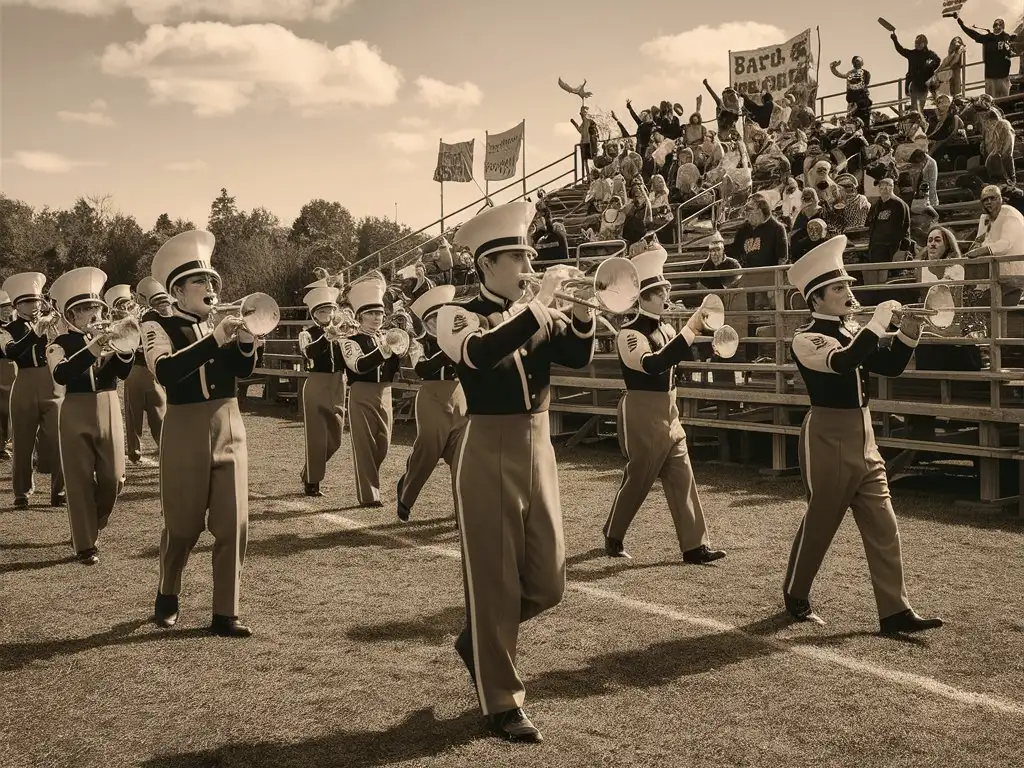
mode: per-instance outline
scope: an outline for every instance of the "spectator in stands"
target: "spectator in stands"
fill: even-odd
[[[918,149],[928,151],[929,143],[926,131],[927,125],[920,112],[907,112],[900,117],[898,125],[899,130],[895,138],[896,148],[894,152],[895,161],[898,168],[903,169],[909,164],[911,155]]]
[[[534,235],[532,244],[537,253],[536,260],[540,262],[563,261],[568,259],[568,240],[566,230],[562,223],[553,221],[550,209],[546,203],[539,206],[543,218],[542,223]]]
[[[437,272],[437,284],[449,285],[452,284],[453,277],[454,259],[450,244],[444,236],[441,235],[435,257],[435,264]]]
[[[984,211],[980,218],[976,240],[979,244],[965,255],[970,258],[985,256],[1024,255],[1024,215],[1009,205],[1005,205],[1000,189],[993,184],[982,189],[981,200]],[[1016,306],[1020,301],[1024,280],[1024,259],[1002,261],[998,265],[998,279],[1002,290],[1003,306]]]
[[[911,171],[917,180],[917,189],[920,190],[920,184],[927,184],[929,189],[928,200],[933,207],[940,205],[937,191],[938,183],[938,167],[935,159],[923,150],[917,149],[910,155],[909,160]]]
[[[678,200],[683,203],[697,194],[697,189],[701,176],[700,168],[693,160],[693,150],[687,147],[679,150],[677,166],[675,177],[675,186]]]
[[[962,38],[958,36],[952,39],[949,45],[947,55],[940,63],[930,82],[933,100],[942,95],[950,97],[963,95],[963,69],[966,52],[966,47]]]
[[[944,143],[955,135],[964,130],[964,125],[956,110],[952,108],[952,101],[949,95],[941,94],[935,98],[936,109],[930,119],[927,135],[930,141],[929,150],[934,154],[940,143]]]
[[[848,104],[854,108],[854,115],[862,120],[864,124],[868,124],[870,120],[870,109],[872,104],[869,93],[871,77],[870,72],[863,68],[863,59],[859,56],[854,56],[851,61],[852,69],[845,73],[840,72],[838,68],[841,62],[839,60],[831,62],[830,67],[832,73],[837,77],[846,81],[846,99]]]
[[[923,180],[917,184],[917,191],[910,205],[911,221],[911,238],[915,245],[920,246],[926,242],[927,234],[939,222],[939,215],[930,202],[930,183]]]
[[[575,119],[570,119],[571,124],[576,128],[580,135],[580,142],[581,158],[584,171],[589,175],[591,171],[591,162],[597,157],[599,140],[600,136],[598,126],[592,119],[586,106],[580,106],[580,123],[576,123]]]
[[[710,290],[717,290],[736,287],[742,278],[740,273],[741,265],[736,259],[726,255],[724,239],[720,233],[716,231],[708,241],[708,257],[701,265],[698,271],[702,273],[706,272],[726,270],[736,270],[736,274],[721,276],[709,276],[698,274],[697,280],[699,287]]]
[[[806,254],[813,246],[808,236],[807,225],[811,220],[820,218],[823,214],[817,192],[812,188],[804,188],[801,194],[801,207],[795,219],[790,237],[790,258],[794,262]]]
[[[998,18],[994,20],[991,32],[981,33],[965,25],[957,12],[952,15],[966,35],[983,46],[983,54],[985,85],[985,92],[995,99],[1010,95],[1010,72],[1013,53],[1011,43],[1017,40],[1017,36],[1006,32],[1004,19]]]
[[[683,143],[693,152],[693,161],[701,170],[705,167],[706,159],[703,148],[707,139],[708,132],[702,122],[700,111],[702,98],[697,96],[697,111],[690,116],[686,125],[683,129]]]
[[[745,94],[741,95],[743,106],[753,122],[763,130],[769,127],[774,110],[774,98],[770,90],[770,80],[766,79],[762,85],[762,92],[758,100],[752,99]]]
[[[865,196],[859,192],[857,180],[852,174],[846,173],[837,177],[836,182],[842,198],[833,205],[833,210],[838,214],[835,229],[837,234],[860,228],[865,226],[871,204]]]
[[[602,241],[622,239],[622,231],[626,218],[626,213],[623,198],[615,194],[610,201],[608,206],[602,213],[600,217],[600,230],[592,240]]]
[[[997,181],[1004,180],[1015,181],[1016,177],[1014,158],[1015,133],[1012,126],[994,107],[979,99],[973,109],[980,119],[982,133],[981,152],[990,180]]]
[[[415,274],[411,277],[405,278],[402,283],[402,292],[407,303],[415,300],[432,288],[436,287],[435,283],[426,277],[425,268],[424,264],[420,261],[415,264]]]
[[[895,179],[897,174],[895,158],[892,143],[888,134],[883,133],[877,135],[874,143],[865,150],[864,192],[870,203],[878,199],[879,195],[877,187],[879,180],[886,177]]]
[[[679,116],[683,113],[682,107],[678,104],[673,106],[668,100],[660,102],[659,111],[659,116],[657,122],[660,131],[665,139],[673,141],[682,135],[682,131],[679,120]]]
[[[910,100],[911,110],[923,113],[929,92],[928,82],[932,77],[941,62],[939,56],[928,48],[928,39],[923,33],[916,36],[914,49],[906,49],[899,43],[896,32],[892,32],[890,36],[897,52],[908,60],[908,68],[905,80],[907,92]]]
[[[705,78],[702,83],[715,101],[716,107],[716,117],[719,134],[724,136],[734,129],[742,111],[741,101],[738,93],[730,87],[724,88],[721,97],[713,90]]]
[[[628,110],[631,116],[636,123],[637,127],[636,132],[636,142],[637,152],[643,156],[650,142],[652,133],[657,126],[656,125],[652,114],[649,110],[645,110],[638,116],[632,106],[631,100],[627,99],[626,104]]]
[[[791,231],[802,206],[801,197],[801,189],[798,180],[790,174],[784,181],[780,195],[780,219],[790,232]]]
[[[878,181],[879,199],[872,203],[866,222],[869,229],[869,237],[867,261],[873,264],[902,261],[912,248],[910,236],[910,207],[900,198],[894,195],[894,184],[892,179],[888,177]],[[864,285],[869,286],[887,282],[889,278],[888,270],[867,270],[862,273]]]
[[[669,200],[669,190],[664,177],[656,173],[651,180],[651,212],[653,221],[652,227],[658,230],[659,241],[665,244],[671,244],[674,240],[672,227],[668,226],[672,220],[672,211]]]

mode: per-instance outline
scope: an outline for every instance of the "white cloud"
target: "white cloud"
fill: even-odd
[[[159,25],[149,27],[141,42],[108,45],[99,62],[103,71],[111,76],[144,78],[156,103],[188,103],[197,115],[210,117],[233,114],[259,97],[279,98],[308,115],[339,105],[383,106],[395,102],[402,80],[400,70],[383,60],[379,51],[364,41],[356,40],[332,49],[316,41],[302,38],[277,24],[230,25],[218,22],[185,23],[175,28]]]
[[[60,174],[67,173],[80,167],[97,166],[102,164],[91,161],[77,161],[56,153],[32,150],[16,151],[11,159],[6,161],[30,171],[51,174]]]
[[[429,125],[429,121],[423,118],[414,116],[404,116],[399,119],[398,122],[401,126],[412,128],[425,128]]]
[[[125,10],[130,11],[143,24],[186,21],[201,18],[221,18],[236,22],[277,20],[284,21],[329,21],[356,0],[0,0],[0,6],[25,6],[93,17],[106,17]]]
[[[175,172],[192,172],[204,170],[208,167],[206,162],[202,160],[191,160],[187,161],[180,161],[165,163],[164,170]]]
[[[578,130],[568,121],[557,122],[553,127],[553,132],[556,137],[560,138],[579,139],[580,135]]]
[[[117,124],[106,112],[107,106],[105,100],[99,99],[92,102],[86,111],[82,112],[59,110],[57,113],[58,118],[65,122],[76,122],[99,127],[111,127]]]
[[[417,98],[422,103],[435,108],[476,106],[481,103],[483,96],[481,89],[473,83],[466,81],[456,85],[445,83],[435,79],[420,76],[416,81],[418,92]]]
[[[408,132],[390,131],[384,133],[379,136],[379,141],[387,148],[405,154],[414,154],[425,150],[429,147],[428,139],[422,133]]]

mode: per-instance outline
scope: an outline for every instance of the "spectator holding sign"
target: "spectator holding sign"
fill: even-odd
[[[964,24],[958,13],[954,12],[952,16],[967,35],[976,42],[982,44],[985,82],[985,93],[995,98],[1008,96],[1010,91],[1010,71],[1013,53],[1011,43],[1017,40],[1017,36],[1006,32],[1004,19],[996,18],[991,31],[979,32]]]

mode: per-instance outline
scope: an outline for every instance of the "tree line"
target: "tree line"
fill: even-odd
[[[285,226],[276,215],[261,206],[247,212],[239,209],[233,196],[224,188],[211,203],[209,220],[201,225],[218,238],[213,263],[225,282],[221,291],[229,301],[259,290],[275,297],[282,306],[298,304],[302,287],[314,280],[314,266],[337,271],[379,250],[385,262],[428,240],[423,235],[412,235],[409,227],[385,218],[370,216],[357,219],[339,202],[316,199],[307,202],[290,226]],[[80,197],[69,210],[37,209],[0,193],[0,282],[16,272],[35,271],[46,273],[49,282],[72,268],[95,265],[108,273],[108,285],[125,283],[134,286],[149,273],[154,254],[168,238],[197,227],[196,223],[163,212],[147,231],[131,215],[115,210],[110,196]],[[409,235],[398,246],[391,243]]]

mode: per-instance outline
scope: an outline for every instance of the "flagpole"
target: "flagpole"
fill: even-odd
[[[443,194],[444,182],[444,169],[440,162],[440,158],[443,147],[443,139],[439,139],[439,160],[440,205],[440,221],[441,233],[444,234],[444,198]]]
[[[522,121],[523,128],[522,137],[522,161],[523,169],[522,167],[523,177],[523,197],[525,200],[527,193],[526,166],[526,154],[525,150],[526,146],[525,133],[525,117]]]
[[[489,183],[486,165],[487,161],[487,156],[489,144],[488,143],[489,132],[485,130],[485,162],[484,166],[485,174],[485,188],[484,192],[485,198],[485,203],[489,198]]]
[[[820,26],[816,26],[816,30],[818,41],[816,60],[815,92],[815,96],[818,96],[820,89],[820,69],[821,47]],[[819,100],[821,117],[824,115],[824,97]],[[812,103],[807,105],[813,109]]]

